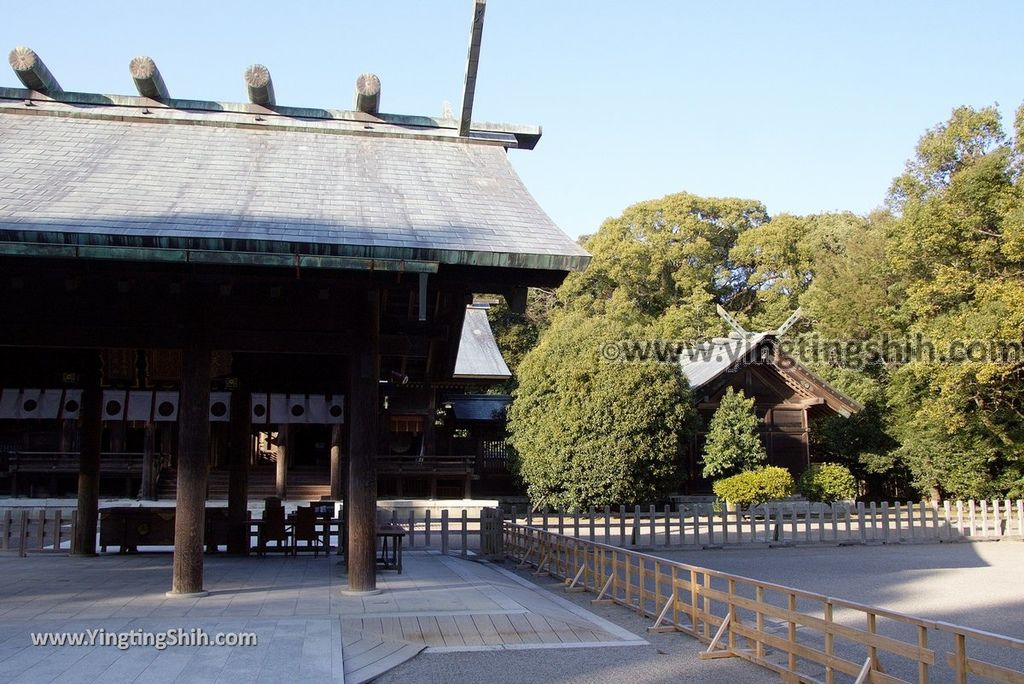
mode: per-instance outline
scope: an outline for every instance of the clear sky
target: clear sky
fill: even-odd
[[[511,151],[514,164],[543,207],[572,236],[590,232],[631,203],[677,191],[760,199],[773,214],[849,209],[862,214],[881,204],[890,179],[900,172],[923,130],[947,118],[953,106],[999,104],[1008,121],[1024,97],[1024,1],[691,2],[548,0],[488,0],[474,120],[542,124],[545,133],[536,151]],[[375,71],[382,79],[382,110],[396,113],[439,115],[443,99],[459,110],[472,0],[317,2],[206,1],[138,2],[38,0],[5,4],[0,23],[0,48],[28,45],[39,53],[65,90],[134,94],[127,63],[138,53],[154,57],[173,97],[244,101],[243,70],[256,61],[270,67],[279,104],[350,109],[355,76],[364,71]],[[3,69],[0,86],[20,85],[12,71]]]

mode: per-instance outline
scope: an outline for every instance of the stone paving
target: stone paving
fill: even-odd
[[[644,639],[499,567],[422,551],[405,555],[405,572],[379,574],[380,595],[351,597],[341,594],[347,580],[336,556],[244,558],[207,556],[205,586],[211,595],[197,599],[168,598],[171,560],[170,554],[103,555],[92,559],[56,556],[0,557],[0,682],[267,682],[298,678],[305,681],[364,682],[425,650],[439,654],[461,651],[644,646]],[[256,647],[173,646],[161,651],[147,645],[121,650],[113,646],[32,646],[31,632],[80,632],[98,629],[114,632],[205,629],[206,634],[252,632],[258,636]]]

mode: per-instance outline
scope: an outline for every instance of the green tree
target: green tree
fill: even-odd
[[[578,311],[557,315],[537,346],[528,353],[519,367],[519,382],[509,414],[510,441],[518,455],[518,470],[533,504],[578,509],[587,507],[653,501],[674,489],[679,484],[681,453],[688,440],[695,414],[687,387],[676,364],[608,361],[602,354],[602,344],[618,342],[643,330],[640,326],[631,329],[608,317],[589,317]]]
[[[754,409],[754,398],[745,398],[742,390],[734,392],[731,386],[723,397],[710,422],[704,448],[702,473],[705,478],[730,475],[752,469],[765,463],[768,458],[759,434],[759,422]]]
[[[941,355],[955,342],[974,341],[1019,344],[1024,330],[1024,261],[1019,239],[1022,208],[1020,177],[1020,140],[1009,140],[1002,129],[999,112],[993,107],[978,110],[962,107],[955,110],[949,120],[925,133],[905,173],[894,181],[888,201],[898,215],[887,246],[888,259],[904,295],[899,314],[911,333],[924,335]],[[1018,491],[1024,487],[1024,366],[1019,359],[1002,360],[980,354],[918,359],[893,373],[888,395],[895,433],[903,445],[899,451],[910,467],[918,488],[935,496],[976,496]]]

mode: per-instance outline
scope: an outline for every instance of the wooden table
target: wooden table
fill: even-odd
[[[402,526],[391,523],[378,526],[376,535],[381,541],[381,552],[376,564],[385,569],[395,569],[400,575],[402,571],[402,544],[406,531]],[[391,545],[390,556],[388,543],[391,539]]]

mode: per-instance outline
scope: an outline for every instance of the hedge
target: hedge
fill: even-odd
[[[782,499],[792,495],[794,488],[794,479],[786,468],[770,466],[747,471],[714,482],[713,491],[718,497],[727,501],[731,504],[745,506],[760,504],[773,500]]]
[[[812,464],[799,478],[799,491],[811,501],[828,503],[856,498],[857,492],[857,481],[847,466],[835,463]]]

